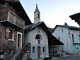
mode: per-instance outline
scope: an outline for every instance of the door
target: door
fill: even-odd
[[[78,54],[77,53],[76,45],[73,45],[73,48],[74,54]]]
[[[38,58],[40,58],[40,54],[41,52],[40,51],[41,49],[39,45],[37,49],[38,54]]]
[[[21,36],[22,35],[18,34],[18,47],[20,47],[20,42],[21,44],[20,40],[21,42]]]
[[[22,48],[22,33],[18,32],[17,33],[17,47],[20,48],[18,47]]]

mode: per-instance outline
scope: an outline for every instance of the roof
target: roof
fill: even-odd
[[[48,28],[51,33],[52,33],[54,29],[49,27]]]
[[[9,2],[9,3],[16,11],[19,17],[23,19],[24,21],[25,19],[25,24],[28,25],[32,23],[29,18],[27,14],[23,8],[20,2],[21,1],[15,1],[15,2],[11,0],[12,1],[8,0],[0,0],[0,3],[3,3],[3,5],[6,1]]]
[[[63,43],[51,34],[48,34],[48,39],[49,45],[65,45]]]
[[[69,16],[73,21],[74,19],[76,23],[77,22],[79,25],[80,13],[77,13]]]
[[[44,22],[37,22],[39,23],[28,25],[29,26],[25,26],[25,31],[28,31],[26,30],[30,31],[37,27],[38,26],[40,26],[47,34],[50,33],[51,33],[48,28],[45,24]]]
[[[27,32],[25,31],[30,31],[37,27],[38,26],[42,28],[46,33],[48,37],[48,41],[50,45],[63,45],[63,43],[59,41],[56,37],[54,37],[49,29],[45,24],[44,22],[37,22],[39,23],[28,25],[29,26],[25,26],[25,30],[23,31]]]
[[[79,30],[79,27],[71,26],[70,27],[67,23],[67,25],[56,25],[53,31],[54,32],[57,27],[61,27],[73,30]]]
[[[38,8],[38,5],[36,3],[36,8],[34,14],[36,12],[40,12]]]

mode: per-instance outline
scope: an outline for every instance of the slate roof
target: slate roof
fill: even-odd
[[[45,24],[44,22],[39,22],[35,24],[34,23],[28,26],[26,24],[25,29],[25,31],[29,30],[28,31],[32,30],[38,26],[40,26],[47,34],[50,33],[51,33],[48,28]]]
[[[72,20],[76,20],[74,21],[77,22],[79,25],[80,13],[80,12],[69,16]]]
[[[30,31],[37,27],[38,26],[42,28],[46,33],[48,37],[49,46],[50,45],[65,45],[63,43],[59,41],[56,37],[53,36],[50,30],[45,24],[44,22],[37,22],[39,23],[28,25],[29,26],[25,26],[25,30],[23,31],[27,32],[25,31]]]
[[[52,33],[54,29],[49,27],[48,28],[51,33]]]
[[[72,26],[66,25],[56,25],[54,29],[53,28],[53,33],[57,27],[62,27],[73,30],[79,30],[79,27]]]

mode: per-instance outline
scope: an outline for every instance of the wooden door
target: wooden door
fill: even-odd
[[[18,47],[20,47],[21,41],[21,36],[22,35],[18,34]]]
[[[37,49],[38,54],[38,58],[40,58],[40,54],[41,52],[40,51],[41,49],[39,45]]]

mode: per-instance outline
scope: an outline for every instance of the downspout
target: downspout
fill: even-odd
[[[79,38],[80,36],[80,18],[79,20]]]
[[[80,40],[80,18],[79,20],[79,42]]]
[[[22,31],[22,38],[23,36],[22,41],[22,49],[23,47],[25,42],[24,41],[24,28]]]

